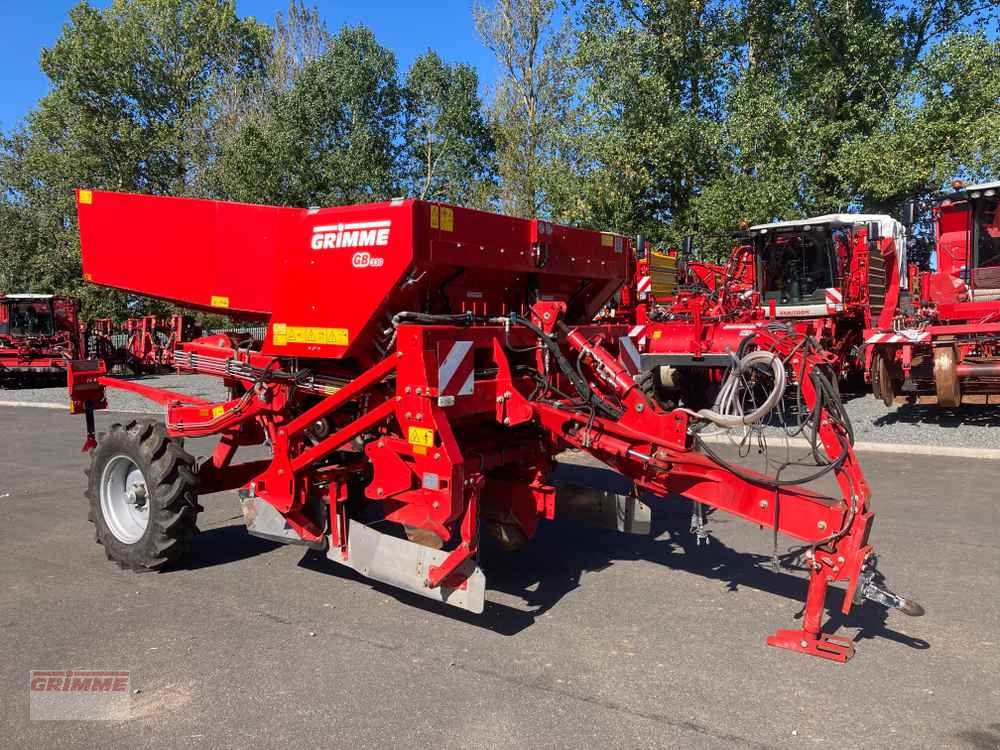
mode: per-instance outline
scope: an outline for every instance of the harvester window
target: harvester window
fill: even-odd
[[[825,289],[835,286],[833,247],[830,235],[825,232],[810,231],[806,232],[777,234],[764,236],[760,256],[762,261],[763,297],[765,301],[773,300],[778,304],[796,304],[812,302],[825,302]]]
[[[13,302],[8,304],[9,334],[16,336],[48,336],[53,335],[54,331],[52,311],[49,305],[43,302]]]
[[[983,200],[978,202],[976,208],[975,239],[976,257],[974,263],[975,268],[995,267],[1000,266],[1000,212],[998,212],[998,201],[995,199],[991,201]]]

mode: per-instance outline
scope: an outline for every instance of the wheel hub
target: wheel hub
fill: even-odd
[[[149,521],[148,492],[146,480],[138,466],[128,456],[119,455],[112,458],[106,465],[102,474],[100,488],[100,503],[103,516],[109,529],[116,538],[126,544],[134,544],[144,535]]]

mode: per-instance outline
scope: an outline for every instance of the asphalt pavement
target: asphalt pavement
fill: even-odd
[[[483,616],[464,613],[370,582],[299,547],[284,547],[245,535],[232,496],[206,496],[191,561],[180,570],[139,575],[117,569],[94,542],[83,493],[82,420],[51,409],[0,408],[0,747],[211,748],[245,747],[640,748],[1000,748],[1000,493],[1000,462],[872,454],[862,457],[877,515],[872,537],[890,586],[927,606],[927,616],[913,619],[866,603],[850,616],[831,615],[835,632],[855,639],[858,654],[844,666],[763,645],[766,634],[795,624],[805,590],[803,578],[769,570],[770,533],[732,517],[713,516],[711,545],[696,548],[688,531],[690,508],[683,501],[657,505],[652,538],[631,537],[565,522],[547,523],[526,548],[510,556],[491,549],[484,556],[488,602]],[[65,668],[130,669],[133,679],[132,720],[120,722],[41,722],[28,720],[28,671]],[[599,469],[569,464],[562,471],[579,476]],[[100,428],[123,415],[99,414]]]

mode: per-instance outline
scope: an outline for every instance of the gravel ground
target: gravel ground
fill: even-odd
[[[846,405],[853,424],[858,442],[941,446],[961,448],[1000,448],[1000,405],[967,405],[957,410],[939,410],[936,406],[900,403],[889,409],[869,395],[847,397]],[[171,389],[212,400],[223,400],[226,395],[219,379],[205,376],[171,374],[131,378],[144,384]],[[64,387],[34,389],[0,390],[0,401],[65,403],[66,393]],[[113,410],[135,412],[159,412],[160,408],[137,395],[122,391],[109,391],[109,407]]]
[[[1000,405],[965,405],[959,409],[939,409],[934,405],[898,403],[890,408],[868,395],[848,399],[846,406],[855,430],[856,441],[869,442],[1000,449],[1000,409]]]

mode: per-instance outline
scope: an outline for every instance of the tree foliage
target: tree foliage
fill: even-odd
[[[499,202],[502,209],[513,215],[532,216],[551,211],[545,179],[560,166],[560,131],[572,110],[572,102],[575,91],[575,73],[571,63],[571,31],[568,17],[558,18],[556,0],[498,0],[493,7],[475,6],[473,13],[482,42],[497,56],[501,69],[490,111],[497,147],[497,165],[500,178]]]
[[[223,144],[218,163],[218,183],[221,194],[235,200],[292,205],[334,205],[387,199],[393,195],[397,173],[398,143],[401,136],[402,91],[398,81],[395,55],[379,44],[370,30],[364,27],[346,27],[327,41],[321,54],[300,63],[285,86],[272,86],[264,91],[261,111],[242,125],[231,141]]]
[[[586,77],[584,97],[597,127],[594,153],[596,165],[587,181],[594,213],[590,221],[660,236],[665,224],[681,227],[689,223],[690,203],[721,166],[720,141],[724,112],[723,90],[733,22],[732,10],[724,0],[701,2],[634,2],[630,0],[588,0],[584,7],[577,61]]]
[[[614,189],[590,191],[594,220],[643,229],[654,237],[675,241],[690,231],[713,233],[733,228],[742,217],[757,222],[853,208],[894,212],[906,197],[931,193],[957,173],[997,174],[997,42],[974,30],[996,27],[1000,12],[996,0],[916,0],[901,6],[885,0],[859,0],[846,3],[827,0],[709,0],[695,3],[634,0],[590,0],[582,16],[578,60],[587,72],[586,103],[598,113],[597,165],[584,185],[605,184],[618,175]]]
[[[5,224],[0,251],[4,289],[73,292],[83,295],[91,312],[122,313],[125,298],[82,286],[73,189],[78,186],[157,193],[186,194],[208,151],[199,135],[214,115],[205,105],[217,83],[235,73],[246,74],[260,65],[268,31],[254,21],[238,18],[233,0],[117,0],[103,11],[82,3],[73,8],[59,40],[41,53],[41,66],[52,88],[18,130],[4,138],[0,152],[0,176]]]
[[[447,64],[430,49],[414,61],[407,73],[405,83],[405,122],[403,163],[404,181],[408,193],[417,197],[482,207],[488,204],[494,185],[494,171],[492,165],[494,150],[492,134],[483,115],[483,108],[478,93],[479,80],[474,68],[465,64]]]
[[[234,0],[114,0],[108,8],[74,6],[59,39],[41,54],[40,64],[52,85],[23,123],[0,139],[0,290],[76,293],[85,298],[88,314],[124,314],[128,299],[82,285],[72,189],[79,186],[296,205],[343,204],[409,194],[630,233],[641,232],[658,242],[677,242],[685,233],[724,233],[744,218],[754,222],[856,208],[892,212],[909,196],[928,196],[953,177],[1000,178],[1000,4],[995,0],[507,0],[492,0],[472,11],[478,33],[497,59],[499,75],[485,104],[479,98],[479,79],[471,66],[444,61],[430,49],[401,73],[394,55],[364,26],[328,30],[317,10],[295,0],[269,25],[238,16]]]

